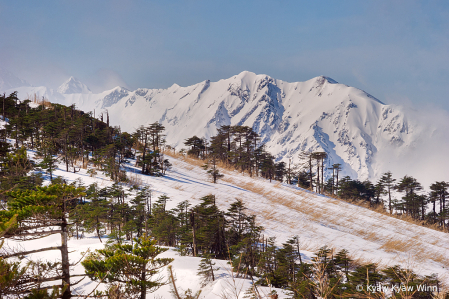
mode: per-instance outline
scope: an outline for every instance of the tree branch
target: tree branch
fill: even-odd
[[[3,258],[8,258],[18,256],[22,256],[30,254],[35,253],[52,250],[59,250],[62,248],[59,246],[55,246],[53,247],[49,247],[35,250],[20,252],[7,255],[0,255]]]
[[[12,238],[12,237],[16,238],[28,236],[43,235],[41,234],[45,235],[40,237],[41,238],[48,236],[52,234],[60,233],[63,231],[61,230],[53,230],[51,231],[38,232],[28,233],[12,234],[8,234],[4,236],[7,238]]]

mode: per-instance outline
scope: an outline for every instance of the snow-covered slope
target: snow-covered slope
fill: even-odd
[[[60,94],[70,94],[87,93],[91,93],[91,90],[84,84],[72,76],[60,86],[57,90]]]
[[[384,104],[364,91],[338,83],[332,79],[322,76],[303,82],[290,83],[245,71],[233,77],[215,82],[206,81],[187,87],[182,87],[176,84],[166,89],[148,89],[142,88],[132,91],[119,87],[96,94],[91,93],[86,86],[72,78],[60,87],[58,92],[41,87],[35,88],[25,87],[19,88],[19,96],[36,93],[52,101],[68,105],[75,104],[79,108],[86,111],[96,110],[96,116],[107,109],[112,125],[120,125],[122,129],[130,132],[142,125],[146,125],[158,121],[166,127],[167,144],[181,148],[185,139],[194,135],[208,138],[216,134],[218,128],[223,125],[243,125],[252,127],[260,136],[267,149],[279,160],[298,162],[298,154],[302,151],[326,151],[329,156],[326,163],[328,167],[335,163],[341,163],[343,170],[342,174],[361,179],[375,178],[385,171],[390,170],[386,159],[376,159],[381,153],[393,159],[403,156],[420,140],[423,130],[421,124],[412,124],[400,110],[393,106]]]
[[[168,157],[174,166],[165,177],[153,177],[141,175],[132,160],[126,165],[127,175],[151,187],[154,196],[166,195],[170,198],[167,203],[167,209],[175,208],[181,201],[188,200],[193,204],[198,204],[201,197],[210,194],[216,194],[216,202],[220,209],[228,209],[230,204],[237,199],[241,199],[248,208],[248,212],[257,216],[257,223],[265,227],[264,235],[270,237],[275,236],[279,245],[294,235],[299,236],[303,258],[310,261],[311,252],[325,245],[338,249],[347,249],[352,257],[362,262],[377,263],[381,266],[398,264],[412,269],[421,275],[436,273],[442,282],[449,284],[449,235],[378,213],[368,209],[277,182],[272,182],[259,178],[251,178],[236,171],[221,170],[226,176],[214,185],[203,168],[187,159]],[[179,286],[184,289],[191,288],[196,292],[200,287],[198,278],[195,274],[200,259],[189,257],[180,257],[171,250],[163,255],[176,258],[173,267],[177,274]],[[203,288],[203,298],[220,298],[219,294],[228,287],[229,274],[223,261],[217,261],[219,279]],[[80,181],[85,185],[97,182],[100,187],[111,186],[112,182],[101,173],[95,178],[89,177],[85,168],[76,174],[64,172],[62,166],[53,174],[64,177],[68,182]],[[73,239],[69,241],[70,258],[76,262],[89,247],[92,251],[103,246],[95,236],[79,240]],[[25,251],[37,248],[45,242],[46,246],[57,246],[61,240],[54,236],[44,240],[36,240],[37,243],[19,242]],[[77,288],[77,292],[87,294],[97,285],[87,279]],[[48,252],[37,254],[31,259],[40,258],[54,260],[55,256]],[[156,292],[164,298],[170,298],[169,287],[165,286]],[[82,274],[83,268],[78,265],[73,273]],[[245,290],[249,287],[249,281],[242,281]],[[13,246],[18,243],[8,241],[7,245]]]

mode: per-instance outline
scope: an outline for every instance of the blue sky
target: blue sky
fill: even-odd
[[[449,110],[449,6],[447,1],[266,1],[262,0],[254,1],[91,1],[0,1],[0,65],[33,84],[56,87],[70,76],[75,76],[96,91],[120,85],[133,89],[140,87],[153,88],[166,88],[175,83],[186,86],[208,79],[213,81],[230,77],[244,70],[267,74],[275,78],[290,81],[303,81],[319,75],[329,76],[339,82],[363,89],[386,103],[397,103],[439,107]]]

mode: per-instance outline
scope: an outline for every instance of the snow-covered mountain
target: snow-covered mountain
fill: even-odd
[[[91,93],[91,90],[84,84],[72,76],[60,86],[57,90],[60,94],[70,94],[87,93]]]
[[[130,132],[139,126],[159,121],[166,127],[167,143],[181,148],[185,139],[194,135],[208,138],[216,134],[218,128],[223,125],[243,125],[252,127],[261,137],[261,142],[265,143],[268,151],[274,154],[278,160],[291,158],[297,163],[300,151],[314,151],[325,150],[329,155],[329,166],[335,163],[343,164],[344,174],[363,179],[375,176],[377,170],[373,162],[378,151],[386,147],[400,148],[409,146],[413,140],[413,128],[402,113],[391,106],[383,104],[377,99],[361,90],[341,84],[329,78],[321,76],[304,82],[290,83],[274,79],[266,75],[259,75],[249,72],[243,72],[238,75],[216,82],[205,81],[188,87],[181,87],[175,84],[167,89],[139,89],[132,91],[120,87],[98,94],[77,94],[65,96],[65,104],[75,103],[79,108],[87,110],[108,110],[112,122]]]
[[[182,87],[176,84],[166,89],[150,89],[140,88],[133,91],[120,87],[96,94],[91,93],[85,85],[72,78],[63,84],[56,92],[52,90],[36,90],[51,101],[68,105],[75,104],[79,108],[86,111],[96,110],[96,115],[107,109],[112,125],[120,125],[123,130],[131,132],[141,125],[146,125],[158,121],[166,127],[167,143],[178,148],[183,147],[185,139],[194,135],[209,138],[215,134],[221,125],[242,125],[252,127],[260,136],[268,151],[275,155],[278,161],[292,159],[294,163],[300,162],[298,156],[301,151],[325,151],[329,154],[328,166],[339,162],[343,167],[343,175],[349,175],[354,178],[364,179],[376,177],[383,171],[389,170],[384,163],[375,160],[380,152],[388,152],[393,159],[402,155],[418,140],[421,133],[419,126],[413,125],[400,110],[390,105],[385,105],[374,97],[359,89],[340,84],[330,78],[322,76],[303,82],[291,83],[245,71],[235,76],[215,82],[206,81],[187,87]]]

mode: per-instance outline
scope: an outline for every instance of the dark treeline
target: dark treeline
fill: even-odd
[[[271,180],[276,178],[280,170],[284,167],[283,163],[275,163],[274,158],[270,153],[266,152],[263,145],[259,144],[260,138],[250,127],[242,126],[222,126],[218,131],[217,135],[212,137],[210,142],[195,136],[187,139],[184,144],[190,147],[187,153],[195,157],[203,159],[215,158],[219,161],[242,171],[248,172],[250,175],[261,176]]]
[[[93,113],[88,113],[75,109],[74,105],[67,107],[63,105],[49,103],[44,100],[35,104],[35,108],[30,107],[31,100],[20,101],[17,97],[17,93],[6,96],[0,96],[0,102],[3,118],[8,121],[4,129],[0,130],[0,150],[1,158],[0,173],[9,179],[2,180],[1,189],[6,190],[18,184],[28,184],[20,173],[21,169],[26,170],[33,166],[31,161],[27,160],[24,148],[35,150],[37,158],[43,159],[37,166],[47,171],[52,179],[54,170],[58,161],[64,162],[66,171],[78,172],[80,168],[86,168],[89,162],[103,171],[117,182],[122,182],[127,180],[125,171],[122,166],[126,159],[135,158],[137,151],[141,154],[137,156],[137,165],[142,166],[142,173],[152,175],[163,175],[170,164],[161,152],[160,148],[164,141],[162,133],[165,127],[157,123],[146,127],[142,127],[132,134],[120,131],[120,127],[110,127],[109,122],[109,116],[107,112],[100,115],[98,120]],[[33,176],[27,179],[32,186],[37,178]],[[13,149],[6,138],[12,139]],[[22,177],[22,182],[17,182],[16,177]]]
[[[212,161],[214,169],[211,173],[216,174],[215,166],[218,161],[253,176],[260,176],[270,180],[275,180],[311,190],[321,194],[335,196],[347,200],[364,201],[374,208],[381,207],[390,214],[407,215],[418,221],[422,221],[429,224],[435,224],[445,229],[449,226],[449,209],[446,199],[449,195],[449,182],[440,181],[431,184],[429,193],[424,193],[422,185],[414,178],[408,175],[396,180],[391,172],[385,172],[377,182],[353,180],[348,176],[342,177],[340,173],[342,169],[341,164],[334,164],[329,168],[325,160],[329,158],[325,152],[302,152],[298,158],[299,163],[294,164],[291,158],[288,164],[284,162],[275,162],[275,158],[269,153],[265,151],[263,144],[260,144],[260,138],[250,127],[242,126],[222,126],[209,142],[196,136],[187,139],[184,144],[189,147],[186,153],[196,158]],[[397,200],[391,193],[402,194]]]

